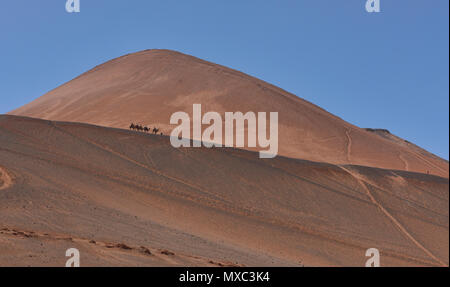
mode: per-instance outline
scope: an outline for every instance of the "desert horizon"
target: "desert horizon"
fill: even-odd
[[[394,282],[382,273],[398,274],[403,285],[409,280],[436,278],[436,273],[449,271],[449,30],[449,1],[324,0],[278,1],[103,1],[65,0],[58,3],[54,1],[6,1],[0,10],[1,43],[0,48],[0,270],[5,280],[26,278],[36,284],[42,271],[47,280],[54,269],[67,280],[84,280],[79,274],[94,271],[97,279],[129,284],[135,280],[163,286],[296,286],[304,282],[329,280],[360,284],[358,272],[366,282],[385,284]]]
[[[448,266],[448,162],[382,129],[364,129],[354,126],[316,106],[276,87],[239,72],[173,51],[163,50],[147,50],[114,59],[87,72],[30,103],[0,117],[2,228],[0,232],[4,248],[0,254],[0,264],[42,266],[63,265],[65,258],[58,255],[67,243],[81,251],[86,266],[364,266],[364,250],[374,246],[382,250],[383,266]],[[173,147],[170,143],[170,114],[180,110],[192,114],[188,107],[198,102],[219,113],[229,111],[275,111],[279,113],[279,155],[272,159],[259,159],[254,148],[218,147]],[[149,132],[130,130],[132,122],[150,125]],[[46,246],[45,254],[37,254],[29,248],[40,243]],[[245,95],[261,93],[257,101]],[[151,113],[143,112],[142,107],[153,106]],[[232,99],[241,98],[237,106]],[[223,87],[239,87],[228,91]],[[244,135],[250,126],[247,121]],[[263,109],[271,101],[270,108]]]

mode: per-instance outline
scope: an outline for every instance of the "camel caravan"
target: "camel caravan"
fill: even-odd
[[[159,134],[157,133],[161,130],[158,128],[154,127],[152,131],[152,129],[147,127],[148,126],[144,126],[137,124],[132,123],[129,128],[132,130],[141,131],[147,133],[152,132],[154,134]],[[161,135],[163,135],[162,131],[160,134]]]

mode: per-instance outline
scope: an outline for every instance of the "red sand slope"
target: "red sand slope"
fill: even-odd
[[[350,266],[364,266],[365,250],[374,247],[381,251],[381,265],[386,266],[429,266],[448,265],[449,259],[449,184],[448,179],[431,175],[348,165],[342,166],[281,157],[268,160],[259,159],[257,153],[234,149],[176,149],[170,146],[167,137],[150,135],[124,130],[74,123],[53,122],[13,116],[0,116],[0,265],[64,266],[66,248],[77,247],[81,251],[82,265],[127,265],[168,266],[203,265]],[[354,128],[356,134],[366,135],[361,130]]]
[[[174,128],[169,125],[170,115],[178,110],[192,113],[192,104],[201,103],[204,111],[216,111],[220,113],[240,111],[244,112],[275,111],[279,112],[280,129],[279,134],[279,154],[289,157],[338,164],[352,164],[392,169],[434,174],[448,178],[449,166],[448,162],[398,138],[380,136],[376,133],[366,131],[350,124],[320,108],[279,88],[237,71],[173,51],[161,50],[148,50],[120,57],[97,67],[9,114],[20,115],[46,119],[88,123],[119,128],[127,128],[131,122],[160,126],[166,134]],[[352,107],[360,110],[365,107]]]

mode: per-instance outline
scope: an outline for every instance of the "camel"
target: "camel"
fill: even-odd
[[[160,130],[155,127],[152,131],[150,127],[139,125],[141,124],[136,124],[132,123],[129,128],[132,130],[147,132],[154,132],[152,133],[157,134],[159,131]]]

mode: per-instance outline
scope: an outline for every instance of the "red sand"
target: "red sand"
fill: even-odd
[[[9,114],[61,121],[81,122],[126,129],[133,121],[141,124],[162,127],[164,133],[169,133],[173,127],[169,125],[170,116],[177,111],[192,113],[192,104],[197,103],[201,104],[204,111],[215,111],[220,113],[240,111],[267,112],[279,112],[279,154],[288,157],[337,164],[351,164],[432,174],[449,178],[449,166],[448,162],[414,145],[394,136],[377,132],[370,132],[352,125],[320,108],[277,87],[237,71],[173,51],[163,50],[148,50],[120,57],[97,67]],[[355,109],[364,109],[364,107],[351,107]]]
[[[266,160],[259,159],[257,153],[236,149],[172,148],[167,137],[76,123],[53,122],[14,116],[0,116],[0,266],[65,266],[65,249],[76,247],[81,251],[81,266],[213,266],[234,265],[259,266],[364,266],[366,249],[374,247],[380,249],[382,266],[433,266],[448,265],[449,259],[449,183],[447,178],[417,173],[348,165],[343,166],[282,157]]]

